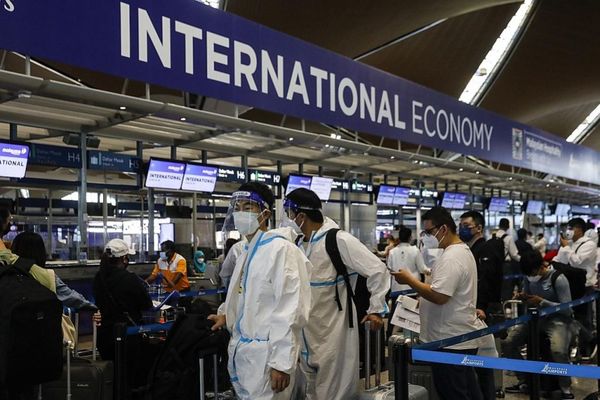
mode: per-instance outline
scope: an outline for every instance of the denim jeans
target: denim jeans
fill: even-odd
[[[568,317],[560,315],[556,315],[540,320],[540,333],[549,339],[550,347],[550,352],[554,362],[569,364],[569,347],[572,335],[570,324],[572,320]],[[507,339],[502,344],[502,349],[503,357],[516,359],[520,359],[520,348],[527,343],[528,333],[528,325],[518,325],[509,330]],[[571,377],[558,377],[561,390],[568,391],[571,385]],[[526,373],[517,372],[516,374],[520,383],[525,381]]]

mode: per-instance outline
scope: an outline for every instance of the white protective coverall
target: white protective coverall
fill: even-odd
[[[294,378],[300,349],[301,331],[306,324],[309,314],[311,299],[309,283],[311,264],[294,243],[296,235],[289,227],[266,232],[258,231],[244,252],[238,257],[225,303],[219,308],[219,313],[226,315],[227,327],[231,334],[228,350],[229,356],[228,368],[233,386],[239,398],[243,400],[289,399],[294,383]],[[289,374],[291,382],[287,389],[280,393],[274,393],[271,388],[271,368]]]
[[[364,328],[356,318],[356,307],[353,306],[354,320],[354,328],[349,328],[346,287],[342,277],[336,279],[337,273],[326,251],[326,232],[339,226],[332,220],[326,217],[324,223],[319,232],[314,232],[306,248],[306,254],[313,266],[311,277],[312,306],[308,325],[304,328],[300,368],[304,376],[306,396],[308,400],[343,400],[352,399],[358,394],[359,372],[359,330]],[[367,277],[367,286],[371,295],[368,313],[380,314],[387,313],[388,309],[385,298],[390,286],[390,276],[384,264],[356,238],[347,232],[339,231],[337,235],[337,241],[342,260],[347,268],[354,289],[358,274]],[[335,300],[335,287],[337,283],[342,307],[341,312]]]

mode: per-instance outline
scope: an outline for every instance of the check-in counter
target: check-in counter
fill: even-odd
[[[46,267],[53,269],[58,276],[64,281],[85,280],[92,280],[98,271],[100,264],[100,260],[93,260],[84,264],[78,261],[53,261],[47,262]],[[151,272],[155,264],[147,262],[129,262],[128,270],[142,277],[148,276]]]

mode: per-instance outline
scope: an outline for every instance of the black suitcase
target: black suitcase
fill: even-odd
[[[41,388],[40,398],[44,400],[63,400],[67,399],[82,400],[113,400],[113,389],[114,371],[112,361],[102,361],[96,360],[96,349],[97,333],[95,323],[94,325],[92,350],[93,356],[92,360],[76,357],[71,358],[71,346],[67,343],[66,356],[66,361],[63,367],[63,373],[59,380],[43,384]]]

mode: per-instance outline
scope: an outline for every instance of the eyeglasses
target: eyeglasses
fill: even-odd
[[[429,229],[423,230],[424,233],[428,235],[432,235],[433,230],[438,229],[442,226],[440,224],[439,226],[435,226]]]

